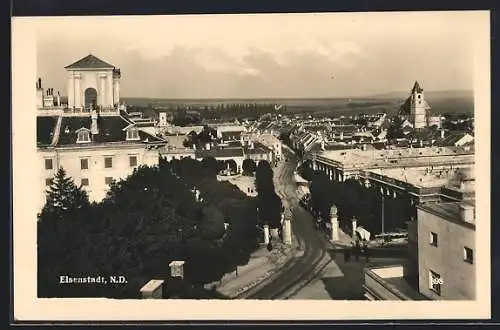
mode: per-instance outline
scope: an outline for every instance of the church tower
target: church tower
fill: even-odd
[[[427,113],[430,108],[428,104],[424,98],[424,92],[423,90],[416,80],[411,92],[410,99],[410,120],[413,125],[415,129],[427,127]]]

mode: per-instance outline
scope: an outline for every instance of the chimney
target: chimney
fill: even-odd
[[[91,126],[91,133],[92,135],[96,135],[99,133],[98,122],[97,124],[98,116],[97,111],[93,110],[91,114],[91,121],[92,119]]]
[[[474,206],[466,204],[461,204],[460,207],[460,216],[461,220],[472,224],[475,224],[475,210]]]
[[[174,278],[178,278],[183,279],[183,266],[185,262],[183,261],[172,261],[169,265],[171,272],[171,277]]]
[[[37,88],[40,89],[42,88],[41,79],[42,78],[38,78]]]

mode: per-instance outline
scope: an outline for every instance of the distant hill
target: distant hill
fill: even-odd
[[[325,98],[309,99],[305,98],[247,99],[173,99],[151,98],[124,98],[129,105],[140,107],[147,107],[150,112],[154,113],[153,107],[170,107],[175,108],[178,106],[189,105],[192,109],[201,110],[206,109],[206,106],[213,105],[250,104],[265,105],[282,104],[286,106],[286,113],[322,113],[326,115],[337,114],[349,115],[360,113],[376,113],[385,112],[395,114],[403,102],[409,96],[409,91],[396,91],[365,97],[339,98]],[[431,112],[436,113],[462,113],[474,111],[474,106],[473,91],[456,91],[425,91],[425,96],[431,107]]]
[[[435,99],[473,99],[473,91],[467,90],[460,90],[438,91],[424,91],[425,97],[430,100]],[[409,95],[409,91],[395,91],[371,96],[376,99],[406,99]]]

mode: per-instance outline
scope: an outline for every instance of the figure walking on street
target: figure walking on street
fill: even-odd
[[[365,244],[363,248],[364,250],[365,258],[366,262],[369,262],[369,250],[367,245]]]
[[[350,260],[350,251],[351,250],[348,249],[344,250],[344,260],[345,262],[349,262]]]

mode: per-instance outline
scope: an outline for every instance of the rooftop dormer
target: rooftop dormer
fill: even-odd
[[[137,126],[136,128],[135,124],[131,124],[123,129],[126,133],[126,140],[129,141],[135,141],[140,140],[139,132]]]
[[[92,142],[91,139],[91,134],[90,129],[83,127],[75,131],[76,135],[77,133],[77,143],[88,143]]]

